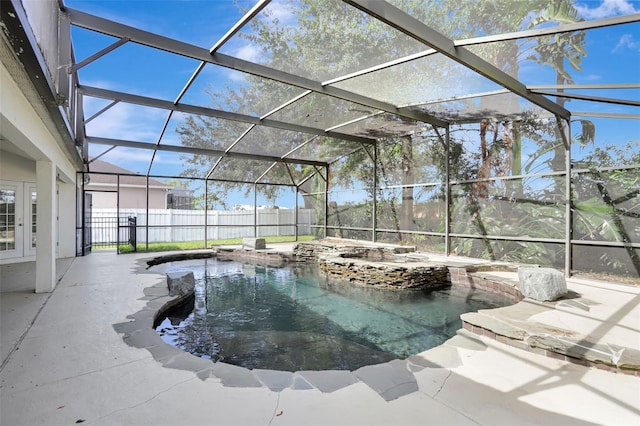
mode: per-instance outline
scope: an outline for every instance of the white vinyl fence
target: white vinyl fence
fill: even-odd
[[[148,242],[180,242],[204,240],[204,228],[205,218],[203,210],[185,210],[149,209]],[[248,237],[254,237],[254,211],[215,210],[206,212],[208,229],[207,240],[215,240]],[[257,237],[276,236],[295,236],[295,209],[258,209]],[[93,209],[91,217],[92,225],[92,244],[116,243],[117,239],[117,209]],[[120,242],[127,242],[130,231],[125,227],[128,217],[136,217],[137,243],[145,243],[147,234],[146,209],[120,209]],[[312,234],[312,225],[316,224],[315,212],[311,209],[298,209],[298,235]]]

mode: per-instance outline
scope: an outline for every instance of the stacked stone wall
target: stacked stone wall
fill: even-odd
[[[367,260],[324,255],[319,258],[318,262],[321,273],[331,278],[366,285],[391,289],[425,289],[449,286],[447,269],[444,265],[436,266],[416,266],[387,264],[378,262],[374,263]]]
[[[275,267],[282,266],[288,263],[296,262],[296,257],[285,253],[264,251],[248,250],[218,249],[215,254],[217,258],[222,259],[235,260],[242,261],[253,260],[262,264]]]

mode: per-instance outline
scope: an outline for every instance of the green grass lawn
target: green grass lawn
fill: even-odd
[[[148,248],[148,252],[167,251],[176,251],[183,250],[204,249],[204,241],[191,241],[189,242],[167,242],[149,243]],[[234,238],[236,239],[213,240],[206,241],[208,246],[234,245],[238,245],[242,244],[242,238]],[[270,237],[264,237],[267,243],[294,242],[296,238],[293,236],[274,236]],[[124,245],[120,245],[120,253],[130,253],[134,251],[132,246],[128,244]],[[310,241],[316,238],[312,235],[298,235],[298,241]],[[146,252],[146,244],[142,243],[137,245],[137,250],[140,252]]]

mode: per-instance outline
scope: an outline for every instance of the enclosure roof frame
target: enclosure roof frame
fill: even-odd
[[[180,153],[205,155],[214,157],[221,156],[219,157],[241,158],[251,160],[258,160],[268,162],[273,162],[319,166],[325,167],[328,163],[320,161],[316,161],[304,159],[296,159],[239,152],[227,152],[220,150],[184,146],[180,145],[172,145],[162,144],[156,147],[156,144],[138,141],[87,136],[87,142],[100,145],[115,146],[119,146],[147,150],[155,150]]]
[[[277,70],[269,67],[217,52],[212,54],[206,49],[187,43],[176,40],[73,9],[67,8],[66,10],[73,25],[115,37],[119,38],[128,37],[130,41],[143,45],[197,60],[280,82],[352,102],[368,107],[382,110],[396,115],[446,128],[447,123],[429,115],[413,111],[401,111],[394,105],[328,85],[300,76]]]
[[[375,117],[385,113],[401,119],[447,129],[452,124],[465,124],[479,121],[479,115],[446,116],[448,114],[434,114],[419,107],[451,101],[477,98],[493,94],[516,94],[520,99],[540,108],[540,117],[548,116],[570,121],[572,114],[559,99],[573,99],[640,107],[640,101],[600,97],[564,92],[573,89],[637,89],[640,85],[633,83],[602,85],[527,85],[469,50],[466,46],[537,37],[640,22],[640,13],[602,19],[561,24],[554,26],[462,39],[450,38],[388,2],[379,0],[340,0],[374,19],[425,45],[429,49],[321,81],[222,53],[218,50],[270,4],[271,0],[259,0],[209,49],[64,6],[63,0],[59,0],[60,11],[65,21],[70,25],[114,37],[116,41],[82,61],[70,64],[66,71],[70,74],[129,42],[199,61],[198,66],[173,102],[160,99],[92,87],[78,83],[77,90],[79,100],[84,96],[113,100],[109,105],[82,122],[86,124],[120,101],[170,111],[156,144],[152,144],[111,138],[90,137],[84,134],[84,125],[78,126],[77,136],[80,144],[112,142],[113,146],[154,148],[154,152],[146,175],[150,174],[157,151],[177,151],[175,147],[163,143],[164,134],[174,112],[205,116],[250,124],[243,137],[256,126],[261,126],[357,143],[361,146],[375,145],[380,138],[393,137],[393,131],[399,136],[403,130],[408,136],[418,131],[418,126],[413,130],[400,126],[386,129],[379,135],[371,130],[363,136],[338,131],[342,127],[360,128],[358,123],[371,119],[370,123],[377,123]],[[498,90],[402,104],[394,103],[336,86],[341,82],[427,57],[433,55],[442,55],[503,88]],[[306,91],[260,117],[179,102],[207,63],[267,79]],[[370,108],[367,114],[322,128],[268,117],[292,105],[312,92]],[[233,152],[234,144],[224,150],[197,148],[198,153],[219,156],[218,161],[204,178],[209,179],[219,162],[226,157],[249,158],[288,164],[312,164],[324,167],[340,158],[311,159],[291,158],[290,154],[301,148],[304,144],[292,149],[283,156]],[[576,113],[576,115],[606,116],[611,118],[611,113]],[[635,118],[634,114],[613,114],[619,118]],[[522,114],[514,110],[508,116],[517,119]],[[507,115],[499,112],[493,119],[502,119]]]
[[[445,55],[451,59],[467,67],[555,115],[559,116],[566,120],[570,119],[571,113],[563,107],[543,96],[531,93],[524,84],[493,65],[484,60],[462,46],[456,46],[454,41],[448,38],[394,6],[386,2],[371,0],[343,0],[355,7]]]

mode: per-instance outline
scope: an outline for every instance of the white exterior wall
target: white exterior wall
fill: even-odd
[[[25,11],[39,47],[49,69],[49,73],[55,85],[58,78],[58,67],[59,63],[58,56],[58,6],[57,1],[29,0],[21,0],[23,7]]]
[[[146,208],[146,190],[143,188],[139,188],[123,187],[120,192],[120,208]],[[149,209],[166,209],[166,190],[149,188]]]
[[[74,183],[76,171],[74,167],[60,148],[55,138],[49,131],[11,76],[3,64],[0,64],[0,80],[2,84],[2,96],[0,96],[0,124],[3,136],[16,146],[32,160],[51,161],[56,165],[57,177],[65,183]]]
[[[37,282],[36,286],[39,291],[48,291],[52,289],[50,279],[52,259],[56,256],[73,256],[75,252],[75,168],[60,147],[54,136],[49,130],[9,72],[4,63],[0,63],[0,82],[1,86],[0,107],[0,132],[4,140],[0,146],[0,176],[3,180],[36,183],[41,192],[45,187],[49,194],[38,193],[38,221],[37,240],[38,247],[46,247],[45,259],[38,259],[36,266],[37,272]],[[35,259],[31,257],[4,259],[2,264]],[[64,193],[64,203],[59,203],[56,187]],[[40,163],[41,169],[52,173],[36,173],[36,163]],[[62,223],[57,222],[57,217],[66,217]]]
[[[67,207],[70,206],[75,206],[77,193],[75,185],[69,184],[58,184],[58,241],[57,256],[61,258],[74,257],[76,254],[76,243],[75,239],[76,229],[76,213]]]
[[[36,181],[36,164],[34,160],[28,159],[6,151],[0,151],[0,180],[6,180],[35,183]]]

